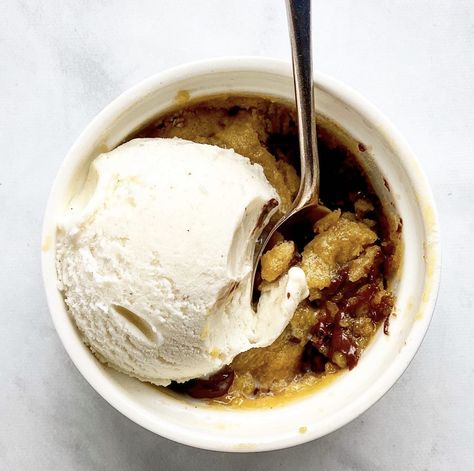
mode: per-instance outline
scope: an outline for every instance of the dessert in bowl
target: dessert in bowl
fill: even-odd
[[[290,68],[274,61],[234,60],[192,65],[147,80],[112,103],[90,125],[71,150],[57,178],[45,219],[43,263],[48,298],[55,325],[70,356],[86,378],[107,400],[133,420],[162,435],[191,445],[220,450],[260,450],[289,446],[328,433],[359,414],[385,392],[408,364],[425,332],[433,305],[437,279],[437,233],[430,193],[409,151],[383,118],[355,94],[327,78],[317,76],[316,87],[322,155],[321,198],[326,207],[310,222],[276,237],[264,258],[255,296],[259,308],[242,313],[242,299],[252,301],[244,267],[261,213],[265,223],[289,207],[298,185],[297,151]],[[213,295],[196,308],[190,332],[182,333],[183,347],[192,346],[188,352],[170,357],[152,345],[166,345],[169,337],[178,346],[179,323],[169,322],[170,304],[144,303],[159,314],[155,319],[136,308],[154,285],[158,299],[167,299],[166,282],[149,285],[147,279],[169,278],[169,266],[189,267],[189,275],[166,280],[183,291],[185,283],[201,297],[207,272],[199,260],[208,248],[211,268],[220,266],[216,253],[223,254],[226,280],[222,286],[212,277]],[[161,215],[161,223],[148,214],[149,227],[137,228],[136,209],[153,204],[122,182],[136,182],[138,166],[141,179],[162,196],[168,191],[159,185],[182,185],[196,205],[191,212],[173,218],[173,211]],[[206,164],[190,168],[189,155],[178,157],[171,173],[164,167],[156,180],[148,146],[155,143],[200,146],[206,156],[212,144],[212,172],[198,173]],[[145,280],[122,278],[123,267],[133,263],[133,252],[114,247],[109,238],[111,227],[121,230],[119,247],[126,247],[130,238],[144,254],[153,254],[153,244],[171,244],[170,257],[156,253],[158,271],[146,271]],[[185,250],[183,222],[194,221],[198,225],[186,228],[201,235],[192,257],[178,257]],[[230,205],[225,211],[217,204],[202,221],[200,195],[206,192]],[[125,376],[95,359],[83,339],[99,358],[121,371],[151,383],[171,387],[174,392]],[[230,179],[216,167],[221,160],[234,165]],[[142,233],[170,226],[168,232],[147,239]],[[88,186],[93,187],[94,205],[80,196]],[[219,223],[236,226],[229,234],[219,233]],[[111,335],[113,348],[104,349],[103,335]],[[112,320],[90,314],[96,308],[109,314]],[[166,208],[185,210],[175,198]],[[233,200],[255,209],[242,213]],[[93,161],[98,165],[97,178],[89,170]],[[124,226],[120,208],[129,208]],[[140,365],[133,359],[138,341]],[[124,161],[118,172],[110,163]],[[220,182],[220,186],[206,184],[206,178]],[[157,365],[143,374],[143,365]],[[273,200],[280,204],[269,209],[267,203]],[[118,345],[128,345],[125,357]],[[96,215],[103,223],[94,225]],[[175,324],[173,334],[166,329]],[[155,212],[162,211],[162,201]]]

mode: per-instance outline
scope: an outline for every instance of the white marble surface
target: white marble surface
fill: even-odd
[[[473,266],[474,200],[474,3],[470,0],[349,0],[315,1],[316,61],[318,68],[352,85],[386,112],[408,139],[422,163],[433,186],[440,212],[444,254],[442,284],[435,315],[424,344],[406,373],[383,399],[351,424],[325,438],[289,450],[259,454],[237,455],[212,453],[181,446],[147,432],[119,414],[93,391],[71,364],[53,328],[43,294],[39,265],[40,225],[48,191],[63,156],[84,126],[104,105],[129,86],[155,72],[190,60],[225,55],[263,55],[290,59],[282,0],[227,1],[87,0],[4,0],[0,6],[0,245],[2,249],[0,276],[1,345],[0,350],[0,470],[77,470],[100,469],[129,470],[161,469],[246,470],[304,469],[371,470],[474,470]]]

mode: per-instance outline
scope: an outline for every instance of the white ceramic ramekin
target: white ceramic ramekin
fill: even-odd
[[[364,353],[357,367],[315,394],[273,409],[240,410],[210,407],[198,402],[179,400],[162,393],[158,389],[118,373],[98,362],[81,340],[57,288],[55,265],[55,225],[71,196],[80,186],[91,160],[105,150],[113,148],[128,135],[161,111],[173,105],[178,91],[187,90],[192,98],[219,93],[253,93],[293,100],[292,70],[288,64],[264,58],[228,58],[185,65],[149,78],[121,95],[103,110],[87,127],[66,156],[53,185],[44,219],[42,254],[43,275],[50,311],[57,331],[71,359],[92,387],[120,412],[147,429],[178,442],[202,448],[223,451],[261,451],[288,447],[323,436],[349,422],[375,403],[394,383],[404,371],[421,343],[431,318],[437,293],[440,265],[437,219],[431,192],[414,156],[403,139],[383,115],[356,92],[327,76],[316,74],[316,100],[318,111],[330,118],[367,146],[371,157],[366,165],[377,191],[383,200],[395,206],[403,221],[404,255],[397,292],[396,317],[392,317],[389,336],[383,335],[380,328],[377,336]]]

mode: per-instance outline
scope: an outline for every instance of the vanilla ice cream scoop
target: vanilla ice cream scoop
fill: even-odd
[[[251,306],[252,252],[259,233],[273,212],[266,209],[279,197],[265,178],[262,168],[234,151],[178,139],[134,139],[96,158],[91,165],[88,177],[81,192],[72,201],[58,227],[57,248],[57,271],[65,301],[85,341],[101,361],[133,377],[159,385],[167,385],[171,380],[182,381],[211,374],[230,362],[238,354],[251,348],[269,345],[279,336],[291,318],[298,304],[308,293],[305,277],[302,269],[294,267],[277,281],[263,289],[256,313]]]

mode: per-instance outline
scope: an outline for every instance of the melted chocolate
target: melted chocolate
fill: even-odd
[[[173,382],[169,387],[178,392],[183,392],[194,398],[202,399],[205,398],[214,398],[222,396],[227,393],[234,379],[234,372],[230,367],[226,366],[218,372],[206,379],[195,379],[182,383]]]
[[[263,226],[266,218],[273,208],[274,209],[277,205],[278,207],[278,202],[276,199],[272,198],[264,205],[257,221],[256,225],[256,229],[261,229]]]
[[[310,340],[305,345],[302,355],[301,364],[301,371],[304,373],[309,371],[313,371],[315,373],[321,373],[325,371],[325,364],[329,361],[327,357],[320,352],[317,347],[316,348]]]
[[[342,319],[342,314],[338,314],[338,318],[334,324],[330,345],[328,352],[328,357],[332,358],[334,353],[339,352],[345,356],[348,368],[351,369],[355,367],[359,359],[359,355],[354,337],[350,331],[340,326],[338,322]]]
[[[394,302],[392,296],[385,294],[376,304],[376,295],[380,289],[375,280],[378,268],[385,260],[385,255],[379,255],[376,260],[369,274],[356,282],[351,282],[348,278],[348,267],[343,267],[327,288],[322,291],[323,297],[317,303],[313,302],[313,306],[320,311],[317,321],[310,330],[310,342],[314,348],[318,350],[319,354],[325,357],[327,362],[332,360],[334,354],[338,352],[344,355],[348,368],[352,369],[356,366],[359,359],[360,353],[357,347],[357,337],[350,327],[351,323],[342,322],[347,318],[356,318],[359,309],[365,309],[369,318],[376,324],[384,320],[384,333],[388,334],[389,317],[392,311]],[[313,350],[306,346],[302,355],[301,362],[301,370],[308,369],[308,355],[315,357]],[[332,315],[327,306],[329,300],[337,306],[338,310],[336,315]]]

